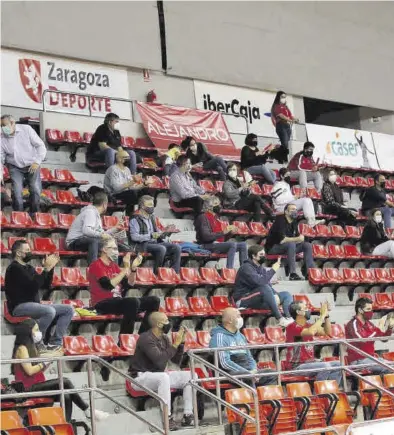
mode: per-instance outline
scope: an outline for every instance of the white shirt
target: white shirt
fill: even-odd
[[[2,131],[1,136],[1,164],[7,163],[20,168],[31,166],[34,162],[40,165],[45,158],[47,150],[45,145],[41,138],[37,134],[33,128],[28,125],[24,125],[16,124],[16,129],[14,134],[10,136],[5,135]]]
[[[274,184],[271,195],[273,200],[274,208],[277,209],[282,207],[291,202],[295,199],[291,191],[291,187],[290,186],[287,182],[283,181],[279,181]]]

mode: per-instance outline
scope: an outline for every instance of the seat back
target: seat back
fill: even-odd
[[[221,270],[221,275],[224,281],[225,281],[228,283],[234,283],[236,277],[237,271],[236,269],[224,268],[222,269]]]
[[[13,410],[9,410],[11,411],[1,411],[0,416],[0,425],[1,429],[7,431],[15,429],[24,429],[22,422],[17,411]],[[26,428],[25,431],[17,432],[12,430],[12,434],[24,434],[24,433],[28,434],[29,432]]]
[[[68,182],[72,183],[76,181],[74,177],[71,172],[67,169],[55,169],[55,176],[57,180],[62,181]]]
[[[198,284],[200,281],[200,277],[199,272],[197,268],[190,268],[182,267],[180,270],[180,277],[183,282],[187,283]]]
[[[331,232],[333,237],[340,238],[345,238],[346,236],[346,234],[343,228],[339,225],[332,225],[331,228]]]
[[[344,248],[344,252],[346,257],[349,258],[358,258],[362,255],[361,254],[358,249],[357,246],[353,245],[346,245],[342,248]]]
[[[119,349],[115,342],[113,337],[109,335],[96,335],[92,337],[92,342],[93,348],[95,351],[107,353],[115,353],[120,350]]]
[[[35,223],[40,226],[45,227],[50,227],[52,228],[56,226],[56,224],[53,218],[52,214],[48,213],[42,213],[38,212],[36,213],[35,214]]]
[[[199,330],[201,331],[197,331],[197,339],[201,346],[204,347],[209,347],[209,343],[211,338],[209,331],[203,330]]]
[[[314,258],[329,258],[330,255],[328,250],[326,247],[326,246],[318,244],[313,244],[312,247],[312,254]],[[331,247],[330,245],[329,248]]]
[[[264,237],[269,233],[263,224],[264,223],[258,222],[250,222],[249,225],[251,233],[252,233],[259,236]]]
[[[339,245],[329,245],[328,248],[328,250],[330,257],[337,258],[342,258],[345,256],[345,252],[343,247]]]
[[[217,284],[221,282],[222,281],[218,272],[216,269],[203,267],[200,270],[201,277],[206,281],[211,284]]]
[[[346,226],[345,229],[346,234],[348,238],[352,238],[359,239],[361,236],[362,231],[361,227],[351,226]]]
[[[120,334],[120,345],[122,349],[127,351],[131,354],[134,354],[137,342],[139,337],[138,334]]]
[[[264,335],[259,328],[255,327],[257,328],[244,328],[243,331],[242,331],[245,337],[249,344],[265,344],[266,340]]]
[[[341,325],[334,323],[331,326],[331,338],[337,340],[344,339],[345,337],[345,333]]]
[[[78,267],[62,267],[61,270],[61,277],[62,281],[68,285],[74,286],[78,286],[83,280],[80,270]]]
[[[174,269],[170,268],[163,267],[159,267],[157,272],[157,276],[160,281],[164,281],[173,284],[179,283],[180,282],[180,278],[177,274]]]
[[[291,383],[287,384],[286,388],[287,390],[288,396],[293,398],[296,397],[308,397],[312,396],[312,392],[310,386],[307,382],[298,382],[296,383]]]
[[[58,225],[66,228],[72,227],[71,226],[76,216],[71,214],[67,214],[59,213],[57,216],[58,221]]]
[[[56,197],[57,201],[62,202],[60,203],[71,204],[69,205],[75,204],[79,202],[75,197],[71,191],[61,190],[57,190],[56,193]]]
[[[157,280],[151,268],[144,268],[139,267],[138,269],[137,267],[136,281],[143,283],[156,283]]]
[[[225,401],[233,405],[251,404],[254,403],[253,395],[252,395],[251,391],[244,388],[240,388],[236,389],[232,389],[225,391]],[[238,422],[243,420],[242,417],[227,408],[227,415],[229,423],[233,423]],[[247,413],[246,409],[242,409],[243,412]]]
[[[385,387],[390,389],[394,388],[394,374],[392,373],[388,374],[385,374],[383,377],[383,382]]]
[[[11,223],[16,226],[21,227],[30,227],[34,224],[30,216],[27,212],[13,211],[11,214]]]
[[[83,355],[92,353],[92,350],[88,343],[86,338],[82,336],[64,336],[63,339],[63,344],[66,351],[66,353],[74,355],[81,354]]]
[[[217,295],[211,297],[211,305],[213,309],[217,312],[221,312],[227,308],[234,306],[230,303],[230,302],[227,296]]]
[[[165,300],[165,305],[167,313],[171,315],[178,315],[182,316],[188,313],[189,311],[187,303],[182,297],[166,297]]]
[[[189,297],[188,299],[189,305],[192,311],[196,313],[204,313],[209,314],[212,312],[212,308],[208,301],[208,299],[204,296],[196,296],[194,297]]]
[[[51,238],[43,238],[37,237],[33,239],[33,247],[35,251],[37,251],[50,254],[56,252],[58,249],[55,244]]]
[[[62,407],[47,407],[41,408],[29,409],[28,412],[29,423],[32,425],[49,425],[67,424],[64,415]]]
[[[268,327],[268,325],[265,329],[265,335],[268,343],[285,343],[286,341],[286,337],[284,333],[282,328],[278,326],[279,327]]]

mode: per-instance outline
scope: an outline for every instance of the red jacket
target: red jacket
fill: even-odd
[[[363,323],[356,317],[353,317],[350,322],[347,323],[345,329],[346,339],[364,338],[368,338],[388,336],[392,335],[392,329],[389,329],[385,332],[383,332],[370,321]],[[375,345],[373,340],[369,342],[356,342],[350,343],[354,346],[367,353],[372,356],[375,356]],[[354,350],[348,348],[348,362],[349,364],[355,361],[366,358],[365,356]]]
[[[302,170],[311,171],[312,169],[316,164],[316,163],[313,158],[314,157],[308,157],[304,156],[303,152],[301,151],[297,153],[291,158],[291,159],[288,165],[288,170],[295,171],[302,169]]]

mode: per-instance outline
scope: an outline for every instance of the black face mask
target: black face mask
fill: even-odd
[[[170,320],[168,324],[164,324],[162,328],[162,330],[164,334],[169,334],[167,333],[171,330],[172,326],[171,321],[170,323]]]
[[[385,188],[385,186],[386,182],[384,181],[385,182],[380,182],[379,184],[381,188]]]
[[[258,146],[258,142],[257,141],[253,141],[252,143],[251,141],[251,146],[253,147],[257,147]]]
[[[265,257],[263,256],[264,257],[260,257],[258,258],[258,262],[261,266],[262,265],[265,263]]]
[[[213,212],[217,214],[221,214],[220,213],[222,209],[223,208],[219,205],[213,207]]]
[[[283,179],[286,183],[290,184],[290,178],[291,180],[290,176],[286,176],[288,177],[284,177]]]
[[[310,320],[311,316],[311,314],[310,310],[306,310],[308,311],[305,311],[304,315],[306,320]]]
[[[26,253],[24,258],[23,259],[24,262],[27,263],[31,261],[32,259],[32,254],[33,253],[30,252]]]
[[[311,157],[313,155],[313,151],[304,151],[304,155],[308,157]]]

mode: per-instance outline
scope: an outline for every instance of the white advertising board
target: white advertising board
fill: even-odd
[[[126,70],[97,64],[13,50],[2,49],[1,102],[2,106],[10,106],[40,110],[43,110],[43,91],[48,90],[66,91],[62,94],[47,92],[44,97],[47,110],[87,115],[91,112],[92,116],[104,117],[106,113],[115,112],[123,119],[131,119],[131,104],[112,100],[110,97],[129,98],[129,90]],[[82,95],[72,95],[73,92],[79,94],[89,94],[97,96],[90,99]]]

